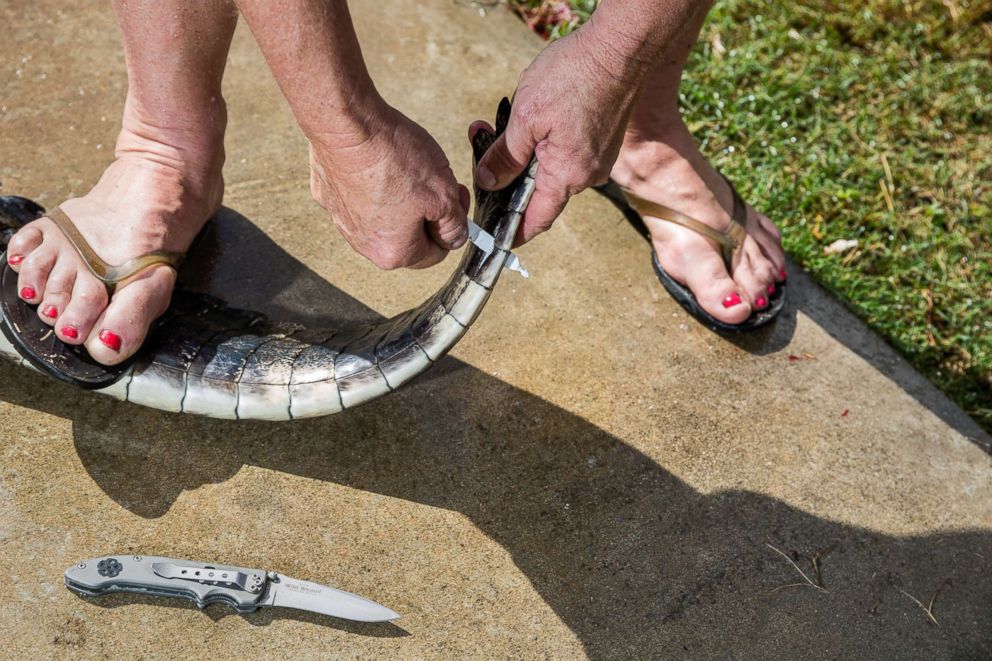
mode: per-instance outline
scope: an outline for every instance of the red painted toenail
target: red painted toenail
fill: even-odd
[[[74,340],[78,338],[78,331],[75,327],[66,325],[62,328],[61,333],[66,338]]]
[[[24,256],[19,254],[17,255],[10,255],[8,258],[8,264],[17,266],[23,262]]]
[[[737,305],[741,303],[742,301],[741,297],[737,293],[733,293],[725,298],[722,303],[725,308],[729,308]]]
[[[54,319],[58,316],[57,308],[53,305],[49,305],[42,310],[42,314],[47,317]]]
[[[33,287],[28,286],[22,288],[20,292],[21,298],[27,300],[33,299],[37,296],[36,291]]]
[[[115,352],[120,350],[122,343],[121,337],[117,333],[105,329],[100,331],[98,337],[102,343]]]
[[[757,307],[762,308],[766,306],[767,304],[767,300],[763,297],[759,297],[755,302],[755,303]]]
[[[776,288],[774,284],[770,284],[769,286],[768,284],[767,290],[769,294],[773,294],[776,292]]]
[[[787,277],[787,271],[784,269],[783,268],[780,272],[780,276],[784,281]]]

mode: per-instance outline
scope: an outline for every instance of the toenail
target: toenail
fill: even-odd
[[[36,291],[33,287],[28,286],[21,288],[20,294],[21,298],[27,300],[33,299],[37,296]]]
[[[61,334],[66,338],[74,340],[78,338],[78,331],[75,327],[66,325],[61,330]]]
[[[768,294],[772,294],[772,295],[776,292],[776,288],[774,284],[770,284],[769,286],[768,284],[767,290]]]
[[[121,337],[113,331],[104,329],[100,331],[98,337],[102,343],[115,352],[120,350],[122,343]]]
[[[21,264],[25,256],[17,254],[18,255],[10,255],[8,258],[8,263],[15,266]]]
[[[742,301],[741,297],[737,293],[733,293],[725,298],[722,303],[725,308],[729,308],[740,304]]]
[[[762,308],[766,306],[767,305],[767,301],[765,297],[758,297],[755,303],[757,307]]]
[[[53,305],[49,305],[42,310],[42,314],[47,317],[54,319],[58,316],[57,308]]]
[[[784,281],[787,277],[787,271],[784,269],[783,268],[780,272],[780,276]]]

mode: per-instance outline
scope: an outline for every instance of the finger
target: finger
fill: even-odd
[[[536,236],[550,229],[556,219],[561,213],[567,204],[569,197],[567,192],[544,177],[539,172],[536,187],[528,205],[521,225],[514,242],[514,248],[528,242]]]
[[[456,199],[451,201],[446,208],[442,209],[440,219],[428,219],[426,227],[428,233],[437,245],[446,250],[454,250],[460,248],[468,240],[467,215],[467,206],[461,202],[468,193],[464,186],[458,185],[455,194]]]
[[[530,129],[526,126],[514,107],[506,131],[499,136],[480,161],[476,171],[476,184],[484,190],[499,190],[504,188],[520,175],[531,161],[537,141],[532,136]]]
[[[468,135],[470,141],[474,140],[476,133],[481,130],[491,134],[495,134],[495,130],[489,123],[482,120],[476,120],[469,126]]]
[[[447,251],[456,250],[462,246],[467,241],[468,235],[466,218],[464,214],[458,215],[448,215],[437,221],[426,221],[425,229],[433,242],[442,249]]]
[[[409,259],[407,268],[414,269],[422,269],[430,267],[442,262],[447,256],[450,251],[441,247],[429,236],[426,226],[422,236]],[[427,222],[426,225],[434,225],[435,223]]]

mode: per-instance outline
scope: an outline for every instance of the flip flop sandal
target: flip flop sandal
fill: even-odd
[[[115,366],[104,366],[90,357],[83,346],[69,345],[58,339],[53,328],[41,321],[36,311],[37,306],[25,302],[19,298],[17,284],[18,274],[9,267],[5,252],[0,257],[3,266],[0,275],[0,329],[22,357],[36,368],[62,381],[88,389],[99,389],[111,385],[127,372],[135,357]],[[117,289],[153,266],[165,265],[176,270],[184,258],[183,254],[164,251],[156,251],[134,258],[121,265],[110,265],[98,256],[66,214],[58,207],[44,215],[53,222],[77,252],[93,275],[106,285],[109,299]]]
[[[747,206],[731,182],[724,176],[732,192],[734,203],[730,226],[722,232],[714,229],[699,221],[669,207],[645,199],[611,181],[598,189],[625,213],[628,220],[650,242],[650,234],[642,216],[649,216],[677,224],[698,233],[716,243],[729,273],[732,272],[735,257],[747,233],[745,227]],[[659,280],[673,298],[692,316],[715,331],[737,333],[754,331],[773,322],[784,307],[786,300],[786,282],[776,283],[776,292],[769,296],[769,306],[763,309],[754,311],[748,319],[738,324],[731,324],[721,321],[705,311],[689,288],[677,281],[665,271],[658,259],[656,251],[652,250],[652,263]]]

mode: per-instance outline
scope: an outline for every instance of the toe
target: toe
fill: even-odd
[[[762,214],[756,213],[758,224],[760,231],[754,232],[752,235],[760,247],[765,259],[771,263],[775,282],[781,282],[784,278],[783,274],[786,268],[785,255],[781,243],[781,233],[770,219]]]
[[[738,265],[735,269],[733,278],[742,294],[751,304],[754,309],[764,309],[768,307],[770,297],[769,286],[774,284],[771,265],[763,256],[757,244],[749,241],[745,246]]]
[[[53,244],[44,242],[36,248],[25,255],[19,266],[18,273],[18,290],[20,298],[29,303],[35,304],[40,303],[44,294],[49,275],[56,262],[58,254],[58,248]]]
[[[37,227],[30,225],[23,228],[14,235],[10,240],[7,247],[7,260],[12,269],[19,272],[25,258],[42,244],[43,240],[43,234]]]
[[[106,310],[92,327],[86,342],[87,351],[96,360],[107,365],[118,364],[133,355],[141,346],[153,321],[164,313],[168,306],[175,280],[174,271],[168,268],[156,268],[123,287],[115,294]]]
[[[106,308],[108,298],[105,286],[97,279],[89,273],[77,272],[70,299],[64,310],[60,315],[56,327],[57,334],[64,341],[71,344],[82,344],[90,334],[94,324]]]
[[[54,325],[69,303],[77,272],[76,267],[70,260],[58,259],[49,276],[41,303],[38,308],[38,313],[42,321],[50,325]]]
[[[704,310],[717,319],[729,324],[738,324],[744,322],[751,314],[750,299],[746,297],[739,286],[728,274],[723,260],[714,250],[710,249],[694,257],[691,268],[686,275],[685,282],[693,293]]]

